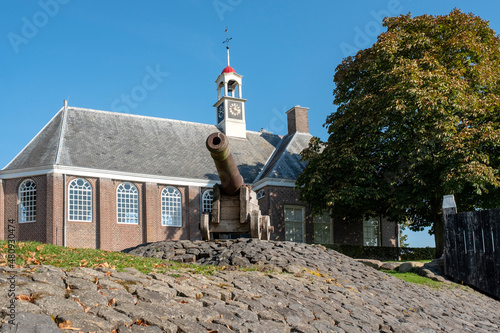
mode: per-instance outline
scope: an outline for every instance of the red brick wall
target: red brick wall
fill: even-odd
[[[309,207],[299,200],[299,192],[293,188],[288,187],[270,186],[264,187],[265,193],[265,197],[259,199],[259,205],[263,215],[271,215],[271,224],[276,228],[272,239],[279,240],[285,240],[284,206],[291,205],[304,206],[306,215],[305,232],[305,241],[311,244],[314,240],[314,226]],[[334,243],[337,244],[363,245],[363,226],[362,221],[348,222],[336,219],[333,224]],[[381,234],[381,246],[396,246],[396,223],[389,222],[383,218],[380,226]]]
[[[194,187],[174,186],[181,192],[182,208],[182,227],[162,226],[161,221],[161,192],[168,184],[144,183],[134,183],[139,191],[139,225],[118,224],[116,220],[116,189],[122,181],[107,179],[99,179],[98,191],[99,195],[99,218],[98,225],[100,245],[101,249],[117,251],[136,246],[143,243],[160,241],[164,240],[195,239],[199,239],[199,224],[200,218],[199,213],[199,188]]]
[[[98,210],[99,240],[98,244],[101,249],[113,251],[118,251],[141,244],[146,240],[143,237],[145,224],[144,217],[144,183],[131,182],[138,188],[139,206],[139,224],[123,224],[117,222],[117,188],[123,182],[120,180],[115,180],[100,178],[98,182],[99,204]]]
[[[394,222],[389,221],[385,218],[382,218],[381,221],[381,246],[385,246],[392,247],[398,246],[397,241],[397,224]]]
[[[265,198],[259,200],[259,203],[263,203],[261,210],[265,211],[265,214],[269,214],[271,218],[271,225],[274,226],[274,232],[271,239],[278,240],[285,240],[284,205],[296,205],[305,207],[305,213],[306,217],[305,226],[305,241],[309,243],[313,243],[313,229],[312,218],[309,217],[310,213],[310,209],[305,204],[299,200],[299,192],[291,187],[267,186],[263,188],[266,190],[267,204]]]
[[[144,220],[146,224],[145,227],[145,242],[155,242],[169,239],[171,240],[188,239],[190,230],[189,198],[190,188],[179,186],[173,186],[181,192],[182,212],[182,227],[162,226],[161,213],[161,193],[166,186],[171,186],[166,184],[146,183],[145,186],[145,209]]]
[[[13,219],[16,221],[15,226],[16,226],[15,230],[16,240],[18,239],[19,233],[17,221],[18,217],[17,216],[17,185],[21,181],[18,179],[7,179],[3,181],[4,203],[4,228],[7,228],[8,220]],[[4,229],[6,233],[7,229]]]
[[[161,210],[161,191],[156,183],[151,183],[147,182],[149,183],[145,183],[144,200],[144,221],[146,221],[145,236],[147,243],[157,241],[161,239],[162,228],[161,223],[161,213],[159,213]]]
[[[66,209],[66,216],[67,220],[66,225],[67,228],[66,233],[66,246],[70,247],[87,248],[96,248],[97,243],[96,234],[97,226],[96,228],[97,215],[96,200],[97,182],[97,178],[91,178],[79,177],[67,175],[65,190],[68,191],[68,186],[71,182],[73,180],[77,178],[82,178],[87,180],[91,184],[92,190],[92,221],[90,222],[71,221],[69,218],[69,209]],[[67,198],[68,202],[69,198]]]
[[[47,220],[46,237],[46,242],[58,245],[63,245],[64,228],[63,224],[64,214],[64,202],[63,204],[65,186],[63,182],[63,175],[59,174],[47,174],[47,193],[46,197],[47,203],[46,222]]]
[[[94,248],[117,251],[144,243],[164,240],[201,239],[199,228],[202,190],[198,187],[176,186],[181,193],[183,209],[183,227],[169,227],[161,225],[161,192],[167,184],[146,183],[134,182],[139,192],[139,225],[118,224],[116,219],[116,189],[122,181],[105,178],[85,178],[91,183],[93,192],[93,222],[85,222],[67,221],[67,246]],[[67,191],[67,186],[76,176],[67,176],[66,184],[63,184],[63,175],[51,174],[31,177],[37,184],[37,222],[16,224],[17,240],[34,240],[63,245],[63,225],[64,209],[68,215],[67,207],[63,207],[64,191]],[[284,205],[305,206],[306,220],[305,226],[306,242],[313,243],[314,228],[309,208],[299,200],[299,193],[292,187],[265,186],[265,196],[258,201],[263,215],[271,215],[271,224],[276,228],[272,239],[285,240]],[[18,219],[17,206],[19,185],[27,178],[6,179],[0,185],[0,217],[3,224],[1,237],[5,238],[7,219]],[[340,244],[362,244],[363,236],[362,223],[346,223],[342,221],[334,221],[334,242]],[[380,228],[382,246],[396,246],[396,224],[383,219]]]
[[[167,239],[172,240],[189,239],[189,229],[188,220],[189,222],[188,213],[188,203],[189,201],[187,197],[188,191],[187,187],[178,186],[174,186],[179,190],[181,194],[182,210],[182,227],[162,226],[161,223],[161,209],[158,209],[157,215],[159,213],[161,231],[159,240],[165,240]],[[161,197],[161,192],[165,187],[170,185],[163,184],[158,187],[160,199]],[[158,202],[159,207],[161,207],[161,199]]]
[[[46,178],[45,174],[40,176],[3,180],[5,181],[4,186],[4,223],[6,226],[8,219],[14,219],[16,228],[16,240],[32,240],[42,242],[46,242],[46,200],[47,194]],[[36,214],[36,222],[22,223],[18,223],[18,192],[20,184],[27,179],[31,179],[36,183],[37,189]]]
[[[203,193],[199,187],[190,186],[188,189],[188,193],[186,197],[186,201],[188,210],[188,219],[187,223],[188,233],[188,238],[192,240],[201,239],[200,223],[201,221],[201,197]]]

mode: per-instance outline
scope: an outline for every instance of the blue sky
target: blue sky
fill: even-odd
[[[323,127],[327,115],[335,110],[332,99],[334,69],[344,57],[371,46],[383,29],[381,22],[383,17],[411,13],[415,16],[425,14],[447,14],[456,7],[488,20],[495,31],[500,32],[500,2],[486,1],[365,0],[361,1],[226,0],[145,1],[47,0],[33,1],[1,0],[0,5],[0,112],[0,167],[4,167],[62,107],[64,98],[72,106],[114,111],[206,123],[215,123],[216,88],[214,81],[226,64],[226,52],[223,44],[225,27],[229,26],[232,67],[243,76],[243,97],[247,99],[246,106],[247,129],[257,131],[263,128],[278,134],[286,134],[286,111],[294,105],[309,106],[310,132],[326,140],[326,131]],[[433,239],[425,232],[410,235],[411,246],[433,246]]]

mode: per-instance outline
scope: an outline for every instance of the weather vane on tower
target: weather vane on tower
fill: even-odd
[[[226,40],[222,42],[225,43],[226,43],[227,55],[227,66],[230,66],[229,48],[229,41],[233,38],[229,38],[228,35],[228,29],[227,25],[225,30],[226,34]]]

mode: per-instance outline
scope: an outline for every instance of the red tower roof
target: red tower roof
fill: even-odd
[[[232,72],[236,73],[236,72],[232,67],[228,66],[224,68],[222,72],[223,73],[232,73]]]

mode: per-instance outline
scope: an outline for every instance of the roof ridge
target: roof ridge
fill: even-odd
[[[268,165],[273,159],[275,155],[279,149],[283,142],[285,137],[283,136],[275,147],[272,153],[271,153],[263,167],[261,169],[259,173],[255,178],[253,182],[254,183],[255,183],[260,180],[260,178],[263,174],[266,169],[267,169]]]
[[[62,150],[64,135],[65,130],[66,126],[66,119],[68,108],[66,104],[62,109],[62,117],[59,130],[59,137],[57,146],[56,151],[56,155],[54,161],[54,165],[58,165],[60,161],[60,157]]]
[[[166,121],[171,122],[191,124],[201,125],[209,127],[215,127],[216,125],[207,124],[196,122],[180,120],[151,116],[140,115],[127,113],[110,111],[104,110],[92,109],[77,107],[68,107],[68,109],[74,109],[72,110],[91,112],[95,112],[114,115],[126,116],[138,118],[158,120]]]
[[[94,109],[78,107],[70,106],[67,108],[79,111],[86,111],[102,113],[106,114],[119,115],[127,116],[146,119],[158,120],[172,122],[188,124],[200,125],[208,127],[218,127],[213,124],[207,124],[198,122],[181,120],[166,118],[155,116],[150,116],[119,112],[111,111]],[[245,130],[248,132],[259,135],[264,134],[276,136],[281,137],[281,135],[269,132],[263,133],[259,131]]]
[[[61,108],[42,128],[23,148],[3,169],[0,170],[4,170],[8,168],[17,158],[18,157],[29,147],[31,143],[35,141],[41,133],[43,133],[46,128],[47,128],[63,109],[64,108]]]
[[[280,149],[282,144],[286,141],[287,137],[287,136],[282,137],[282,138],[279,144],[273,153],[266,163],[266,166],[263,168],[254,182],[258,181],[265,171],[268,173],[274,170],[277,165],[278,165],[285,154],[288,148],[291,144],[297,132],[295,132],[291,137],[289,141],[284,148],[281,154],[270,170],[267,171],[267,164],[272,161],[275,156],[275,155],[279,150]]]

